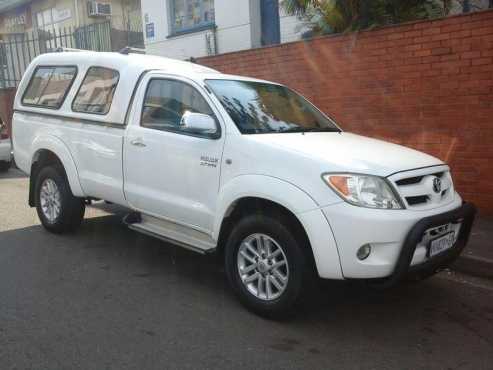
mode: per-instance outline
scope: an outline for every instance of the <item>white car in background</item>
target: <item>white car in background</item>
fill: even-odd
[[[0,172],[5,172],[10,168],[12,155],[12,148],[10,134],[7,126],[0,117]]]
[[[291,311],[307,289],[308,277],[315,275],[325,279],[364,279],[380,285],[393,285],[410,276],[427,276],[448,265],[460,254],[468,239],[475,212],[475,206],[464,202],[455,190],[449,167],[439,159],[405,147],[345,132],[333,121],[302,96],[285,86],[263,80],[223,74],[200,65],[151,56],[114,53],[66,52],[40,55],[29,66],[19,86],[14,105],[13,138],[16,165],[30,176],[29,204],[36,208],[45,229],[57,233],[75,230],[82,221],[86,204],[94,199],[101,199],[134,209],[124,220],[130,228],[202,253],[222,253],[229,282],[243,303],[255,312],[272,317]]]

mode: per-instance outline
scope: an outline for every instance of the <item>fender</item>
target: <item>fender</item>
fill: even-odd
[[[301,189],[290,183],[275,177],[264,175],[242,175],[232,179],[221,189],[218,201],[217,215],[214,222],[213,239],[218,240],[219,234],[223,219],[228,215],[236,201],[245,197],[253,197],[262,198],[276,203],[284,207],[296,216],[307,233],[315,260],[317,271],[320,277],[332,279],[343,279],[338,248],[330,226],[316,201],[308,194]]]
[[[221,188],[217,205],[217,210],[213,228],[213,238],[217,241],[223,219],[227,216],[230,211],[231,206],[238,200],[245,197],[256,197],[265,199],[279,204],[291,211],[295,215],[304,212],[319,208],[319,205],[304,191],[289,182],[267,175],[250,174],[235,177],[229,181]]]
[[[64,167],[71,190],[74,196],[79,197],[86,197],[80,184],[78,172],[74,161],[69,150],[63,141],[56,137],[51,135],[42,135],[35,138],[32,144],[32,154],[30,158],[29,170],[31,168],[33,159],[38,151],[43,150],[48,150],[54,153],[60,160]]]

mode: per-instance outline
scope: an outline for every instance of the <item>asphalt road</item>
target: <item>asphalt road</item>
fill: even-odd
[[[27,180],[13,170],[6,175],[0,175],[0,369],[277,369],[493,369],[493,286],[490,282],[444,273],[423,282],[380,293],[372,292],[357,284],[339,283],[324,283],[314,298],[304,306],[298,316],[286,322],[267,321],[246,311],[233,296],[226,283],[223,270],[216,259],[195,254],[128,230],[120,223],[121,210],[102,206],[88,210],[83,227],[75,235],[55,236],[42,230],[34,210],[27,207]]]

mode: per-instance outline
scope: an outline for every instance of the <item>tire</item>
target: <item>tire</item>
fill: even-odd
[[[85,204],[83,199],[75,197],[72,193],[64,172],[60,166],[49,166],[41,169],[37,177],[35,185],[35,202],[38,216],[43,226],[50,232],[59,234],[67,232],[75,231],[81,223],[85,212]],[[52,201],[46,209],[46,196],[42,199],[41,191],[48,190],[52,194],[58,192],[59,196],[53,196],[55,200],[53,198],[47,197]],[[49,211],[54,209],[59,209],[53,213]]]
[[[11,165],[11,163],[9,162],[4,161],[0,161],[0,172],[4,172],[8,171]]]
[[[303,284],[307,282],[307,277],[312,275],[309,270],[306,255],[303,249],[305,246],[295,236],[282,218],[269,215],[256,213],[241,218],[233,228],[226,242],[225,249],[225,270],[230,284],[242,303],[250,310],[264,317],[272,319],[283,319],[293,314],[302,296]],[[286,259],[286,268],[280,267],[276,270],[265,271],[270,265],[257,263],[257,267],[241,253],[246,251],[244,241],[249,243],[258,253],[258,242],[261,235],[264,245],[270,245],[271,252],[277,248],[282,249],[282,254],[278,252],[274,260],[269,261],[271,268],[283,259]],[[281,284],[286,286],[281,292],[271,281],[271,295],[267,298],[267,279],[275,278],[278,284],[283,281],[278,278],[278,273],[287,278],[287,283]],[[249,286],[242,281],[249,277],[253,278],[253,274],[260,274],[263,280],[258,291],[258,279]],[[244,267],[243,272],[254,269],[240,277],[240,266]],[[255,255],[249,249],[247,254],[250,258]]]

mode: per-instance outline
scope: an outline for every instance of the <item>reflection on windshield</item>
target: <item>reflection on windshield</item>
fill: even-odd
[[[226,80],[207,80],[207,84],[218,98],[239,129],[244,134],[291,132],[326,131],[340,131],[335,124],[305,99],[291,90],[283,86],[266,83],[248,81]]]

